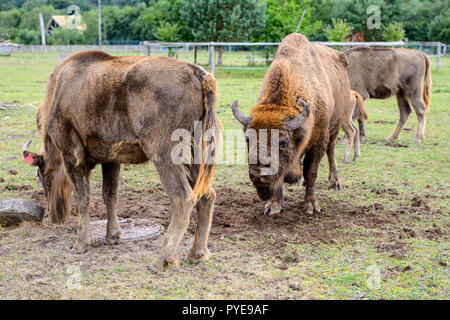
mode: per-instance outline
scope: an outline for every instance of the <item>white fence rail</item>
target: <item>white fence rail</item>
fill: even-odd
[[[195,64],[201,64],[209,67],[210,72],[214,74],[216,68],[228,69],[234,69],[238,68],[257,69],[256,64],[260,62],[268,64],[271,60],[270,55],[274,52],[276,47],[281,43],[277,42],[191,42],[187,43],[171,42],[145,42],[138,45],[73,45],[51,46],[32,45],[12,46],[9,48],[12,53],[18,52],[31,53],[70,53],[87,50],[102,50],[109,53],[116,54],[162,55],[171,54],[178,57],[178,54],[186,56],[187,53],[194,55],[188,59],[192,59]],[[423,51],[428,51],[427,54],[436,57],[436,64],[437,70],[441,70],[441,57],[447,55],[447,45],[439,42],[409,42],[400,41],[396,42],[313,42],[323,44],[334,48],[347,47],[410,47]],[[217,66],[217,48],[229,53],[236,47],[241,49],[240,59],[248,60],[247,66],[238,65],[224,66]],[[201,58],[204,60],[199,63],[199,51],[203,49],[207,50],[207,56]],[[261,59],[256,59],[256,52],[261,52],[261,48],[266,51]],[[206,62],[203,58],[207,58]]]

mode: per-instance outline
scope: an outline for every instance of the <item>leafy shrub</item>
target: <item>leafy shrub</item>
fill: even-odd
[[[21,29],[18,33],[16,40],[16,42],[23,44],[30,45],[36,45],[41,43],[40,34],[40,32],[36,30],[25,29]]]
[[[346,40],[346,39],[349,35],[351,31],[351,28],[347,22],[340,19],[336,20],[332,19],[333,27],[329,26],[326,27],[324,31],[327,36],[329,41],[340,42],[342,42]]]
[[[83,43],[84,39],[84,37],[82,33],[78,31],[69,29],[56,29],[52,34],[52,35],[48,37],[48,41],[47,41],[49,45],[62,45],[79,44]]]
[[[402,24],[398,23],[389,23],[384,29],[383,35],[382,36],[385,41],[391,42],[403,40],[406,38],[405,32],[403,27]]]

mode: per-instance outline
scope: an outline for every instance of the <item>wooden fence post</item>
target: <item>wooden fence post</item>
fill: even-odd
[[[147,50],[147,56],[150,56],[151,53],[150,44],[146,44]]]
[[[194,64],[197,65],[197,46],[194,46]]]
[[[437,42],[437,70],[440,71],[441,69],[441,42]]]
[[[214,42],[212,42],[208,45],[209,59],[209,72],[213,75],[214,75],[215,69],[215,53]]]

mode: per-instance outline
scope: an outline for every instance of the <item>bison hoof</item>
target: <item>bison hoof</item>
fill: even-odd
[[[73,245],[72,249],[71,250],[72,253],[79,254],[85,253],[88,249],[89,248],[89,244],[87,243],[85,243],[77,239]]]
[[[122,239],[120,230],[117,232],[113,232],[115,233],[109,234],[107,233],[105,237],[106,241],[108,245],[116,245],[121,243]]]
[[[280,213],[282,209],[281,205],[279,202],[275,202],[269,201],[265,206],[264,213],[270,216],[274,216]]]
[[[195,264],[206,261],[210,258],[211,254],[209,250],[209,249],[206,248],[206,249],[194,251],[192,251],[192,249],[187,258],[190,263]]]
[[[338,179],[336,180],[330,180],[330,188],[334,190],[341,190],[343,189],[343,185],[341,181]]]
[[[306,214],[311,215],[314,213],[320,213],[321,211],[321,209],[319,205],[317,200],[313,201],[315,202],[310,201],[305,203],[305,209],[304,209]]]
[[[412,142],[413,144],[417,144],[421,143],[421,141],[425,138],[423,137],[415,137],[413,141]]]
[[[179,267],[181,263],[179,259],[174,257],[169,257],[171,258],[166,257],[162,257],[158,259],[158,261],[152,266],[147,268],[150,269],[148,270],[153,269],[159,272],[162,272],[170,269],[174,269]]]

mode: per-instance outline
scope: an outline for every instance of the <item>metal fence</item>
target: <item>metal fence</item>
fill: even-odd
[[[181,60],[191,62],[208,68],[213,75],[216,69],[264,69],[269,65],[272,60],[277,47],[281,43],[275,42],[271,43],[263,42],[256,43],[248,42],[202,42],[180,43],[142,42],[141,44],[135,45],[81,45],[49,46],[31,45],[15,46],[11,47],[11,52],[67,54],[87,50],[102,50],[109,53],[117,55],[137,55],[160,56],[171,56]],[[439,42],[406,42],[400,41],[398,42],[313,42],[320,43],[341,50],[347,47],[402,47],[420,50],[431,56],[436,58],[436,66],[437,70],[441,70],[441,57],[447,55],[447,45]]]

